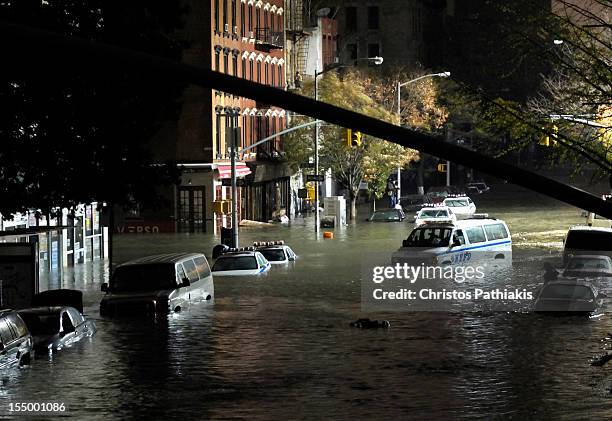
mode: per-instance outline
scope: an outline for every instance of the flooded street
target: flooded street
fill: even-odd
[[[99,262],[75,268],[61,287],[85,290],[85,313],[97,322],[97,335],[51,357],[38,356],[30,367],[5,372],[0,391],[4,417],[7,402],[63,402],[75,419],[181,419],[231,418],[272,419],[315,418],[330,419],[409,417],[436,419],[463,418],[500,418],[609,419],[612,408],[610,367],[590,367],[589,358],[603,352],[603,340],[612,327],[608,314],[598,319],[547,316],[528,313],[500,313],[391,312],[382,314],[364,314],[361,309],[361,259],[366,252],[395,251],[412,228],[412,223],[366,223],[365,208],[359,222],[335,233],[334,240],[315,240],[312,217],[294,219],[291,225],[241,230],[241,246],[257,240],[285,240],[300,257],[288,267],[280,266],[259,277],[215,277],[215,303],[198,303],[185,311],[154,322],[140,319],[104,319],[99,316],[100,285],[107,271]],[[507,196],[490,194],[474,198],[479,210],[506,221],[513,236],[513,275],[528,283],[540,283],[544,258],[559,266],[563,235],[569,225],[581,223],[580,210],[529,194],[508,204]],[[204,252],[210,259],[211,249],[219,241],[206,234],[117,235],[114,247],[116,263],[151,254],[179,251]],[[351,329],[348,323],[361,317],[390,320],[390,330]]]

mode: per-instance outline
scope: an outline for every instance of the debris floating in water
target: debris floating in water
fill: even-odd
[[[602,366],[612,359],[612,353],[607,353],[605,354],[600,356],[593,359],[590,364],[591,366],[595,366],[600,367]]]
[[[390,322],[385,320],[381,321],[375,320],[371,320],[368,318],[362,318],[350,323],[350,327],[354,327],[364,329],[370,329],[385,328],[385,329],[390,327]]]

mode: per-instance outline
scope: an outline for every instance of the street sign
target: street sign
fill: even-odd
[[[308,197],[308,190],[305,188],[301,189],[298,189],[298,198],[303,199],[309,198]]]
[[[309,182],[323,182],[325,178],[326,177],[322,174],[310,174],[306,175],[306,181]]]
[[[437,167],[437,171],[440,172],[447,172],[447,164],[438,164]]]

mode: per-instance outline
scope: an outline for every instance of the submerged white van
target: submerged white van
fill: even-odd
[[[429,223],[416,227],[403,242],[402,247],[392,254],[392,263],[426,264],[443,265],[465,264],[471,261],[480,259],[502,261],[511,264],[512,242],[510,232],[505,222],[483,214],[469,219],[459,220],[453,223]]]

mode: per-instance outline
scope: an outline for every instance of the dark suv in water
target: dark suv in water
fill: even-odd
[[[17,364],[22,365],[27,365],[30,363],[33,341],[26,325],[19,315],[14,310],[0,310],[0,369],[6,368]]]

